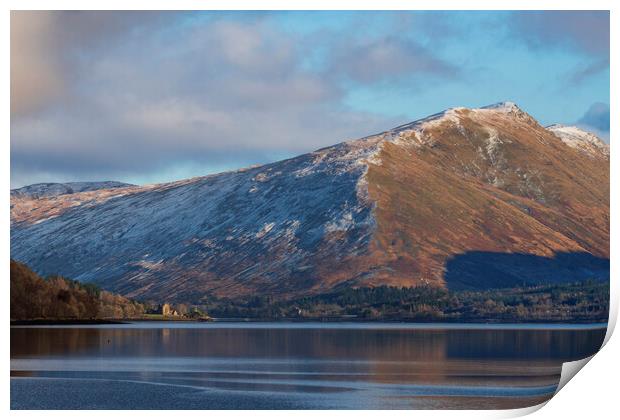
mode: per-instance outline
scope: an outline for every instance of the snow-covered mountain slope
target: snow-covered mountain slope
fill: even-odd
[[[157,295],[184,296],[213,290],[221,294],[253,293],[258,290],[271,293],[292,291],[305,283],[307,287],[316,286],[312,272],[319,264],[333,264],[365,250],[373,226],[372,207],[361,184],[366,168],[363,162],[377,147],[377,141],[368,140],[343,144],[274,164],[172,183],[120,190],[73,194],[71,198],[82,201],[77,205],[65,206],[57,200],[42,199],[13,204],[34,208],[41,213],[42,220],[32,220],[30,213],[13,211],[12,230],[12,258],[30,263],[32,267],[45,272],[59,272],[80,280],[101,281],[117,290],[140,296]]]
[[[505,103],[481,109],[455,108],[374,136],[346,142],[277,163],[165,184],[97,190],[39,199],[17,194],[11,197],[11,256],[42,273],[58,273],[84,281],[93,281],[133,297],[197,302],[209,295],[246,296],[258,293],[279,296],[299,296],[325,291],[340,285],[420,285],[481,288],[540,282],[571,281],[586,275],[595,278],[608,278],[609,234],[609,161],[586,155],[570,147],[514,104]],[[486,254],[492,278],[473,274],[467,257],[473,252]],[[579,263],[560,265],[553,262],[557,254],[579,256]],[[535,263],[507,263],[506,255],[535,257]],[[539,261],[549,262],[546,272]]]
[[[11,196],[35,198],[43,198],[89,191],[93,191],[105,189],[123,188],[132,186],[133,185],[114,181],[104,181],[102,182],[80,182],[58,183],[42,183],[29,185],[21,188],[11,190]]]
[[[591,156],[609,158],[610,153],[608,145],[595,135],[577,127],[555,124],[546,128],[555,134],[565,143],[571,147],[581,151]]]

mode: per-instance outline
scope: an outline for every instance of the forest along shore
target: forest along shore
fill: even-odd
[[[137,302],[120,295],[103,290],[91,283],[82,283],[56,275],[42,278],[24,264],[11,260],[10,283],[10,311],[11,325],[70,324],[111,324],[134,320],[172,321],[191,320],[209,320],[210,318],[196,307],[181,305],[174,307],[168,303],[158,304]]]

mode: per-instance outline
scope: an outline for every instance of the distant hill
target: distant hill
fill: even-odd
[[[349,141],[272,164],[163,184],[102,189],[49,197],[20,194],[11,195],[11,255],[44,274],[57,273],[83,281],[97,281],[102,287],[136,298],[200,303],[208,294],[221,298],[266,295],[287,299],[327,293],[336,287],[419,286],[470,290],[609,279],[609,148],[600,139],[575,127],[553,126],[546,128],[513,103],[502,103],[479,109],[454,108],[370,137]]]
[[[46,279],[40,277],[26,266],[18,262],[11,260],[10,273],[10,312],[11,320],[65,320],[78,319],[82,320],[95,319],[112,319],[135,318],[144,315],[144,307],[140,304],[118,295],[103,291],[93,284],[83,284],[58,276],[52,276]]]
[[[62,195],[106,189],[111,189],[129,187],[134,185],[113,181],[105,181],[101,182],[80,182],[58,183],[41,183],[29,185],[24,187],[11,190],[11,197],[28,198],[36,199],[43,198],[56,197]]]

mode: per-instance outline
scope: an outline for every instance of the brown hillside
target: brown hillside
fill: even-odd
[[[403,285],[426,283],[443,285],[446,261],[452,256],[474,250],[499,253],[519,253],[549,257],[558,252],[588,252],[603,258],[609,258],[609,159],[587,156],[568,146],[522,111],[506,112],[461,109],[453,111],[453,117],[431,124],[421,131],[402,132],[397,141],[384,144],[378,156],[379,164],[370,164],[368,175],[370,197],[376,202],[377,229],[372,248],[385,268],[380,275],[364,283]]]

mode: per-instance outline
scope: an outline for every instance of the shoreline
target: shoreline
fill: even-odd
[[[126,320],[117,320],[95,319],[90,319],[62,320],[52,320],[38,319],[36,320],[11,320],[10,323],[11,326],[30,326],[43,325],[41,326],[50,325],[116,325],[127,324],[132,321]]]
[[[296,324],[311,323],[334,324],[357,323],[364,324],[411,324],[428,325],[432,324],[463,325],[487,325],[491,326],[512,325],[580,325],[584,326],[593,325],[608,326],[608,320],[483,320],[420,320],[404,319],[400,320],[390,319],[329,318],[308,318],[304,319],[294,318],[278,318],[274,319],[264,318],[213,318],[200,320],[196,319],[169,319],[137,318],[133,319],[122,319],[114,320],[110,319],[64,320],[47,320],[43,319],[33,320],[10,320],[10,326],[60,326],[65,325],[69,326],[84,325],[125,325],[139,322],[152,323],[208,323],[217,323],[221,324],[232,323],[245,323],[249,324],[258,323],[289,323]]]

